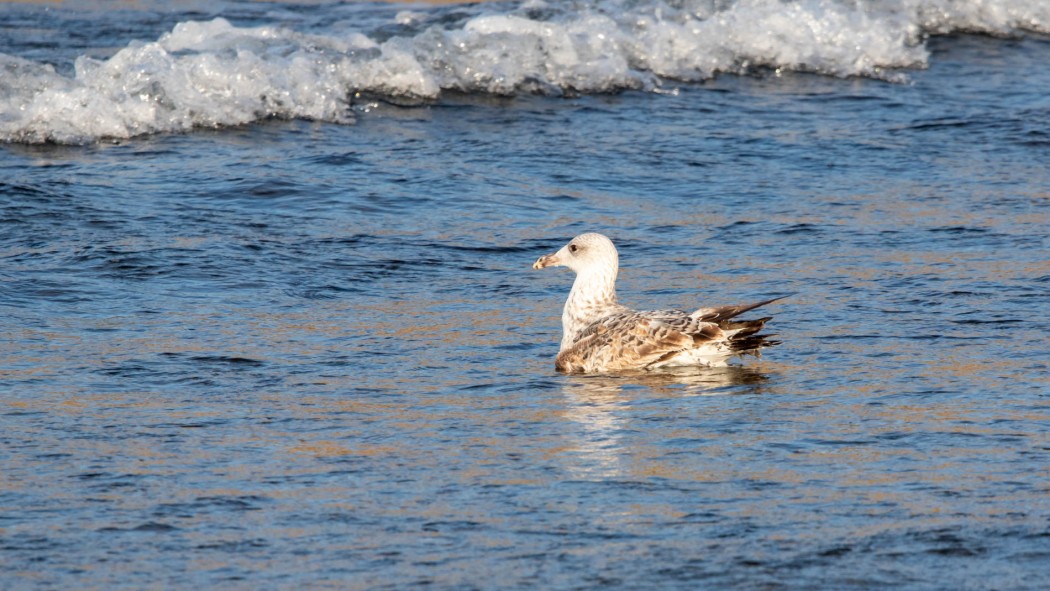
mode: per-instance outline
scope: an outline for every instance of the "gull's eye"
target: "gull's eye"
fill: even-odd
[[[574,244],[570,244],[569,247],[569,251],[572,253],[576,253],[578,249],[578,246]]]

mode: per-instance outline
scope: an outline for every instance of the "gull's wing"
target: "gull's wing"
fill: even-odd
[[[594,323],[579,334],[571,347],[561,352],[556,359],[556,369],[567,372],[599,372],[632,369],[643,369],[666,360],[685,350],[691,349],[703,344],[728,339],[727,334],[716,324],[695,319],[681,311],[659,311],[655,312],[627,312],[608,316]]]

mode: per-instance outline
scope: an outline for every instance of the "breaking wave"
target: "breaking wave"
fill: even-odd
[[[224,19],[182,22],[153,42],[133,41],[107,59],[78,56],[71,76],[60,74],[54,66],[0,53],[0,141],[30,143],[81,143],[153,133],[238,125],[273,117],[351,123],[355,116],[354,102],[363,98],[410,102],[434,101],[447,91],[497,95],[607,93],[631,89],[655,91],[677,83],[701,81],[722,73],[745,74],[761,71],[801,71],[841,77],[860,76],[896,81],[906,80],[906,69],[926,67],[929,55],[924,43],[929,35],[964,31],[995,35],[1016,35],[1027,31],[1050,34],[1050,3],[1009,0],[993,3],[977,0],[888,0],[865,3],[846,0],[591,0],[569,3],[529,0],[520,4],[480,5],[479,12],[458,17],[441,8],[399,12],[389,26],[376,31],[334,30],[307,33],[275,26],[238,27]]]

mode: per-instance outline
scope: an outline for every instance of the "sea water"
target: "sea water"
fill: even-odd
[[[106,2],[0,4],[0,588],[395,588],[1042,589],[1050,586],[1050,255],[1050,6],[1043,1],[597,1],[441,5],[314,2]],[[583,231],[603,231],[621,248],[620,300],[636,308],[692,308],[791,295],[763,311],[782,344],[728,368],[626,376],[567,376],[554,372],[562,304],[573,278],[565,269],[530,270],[531,262]]]

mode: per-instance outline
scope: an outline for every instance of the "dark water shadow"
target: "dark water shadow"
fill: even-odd
[[[574,396],[603,398],[612,397],[632,397],[638,394],[648,394],[660,396],[733,395],[768,393],[769,375],[759,370],[746,366],[729,366],[717,368],[683,368],[667,369],[656,372],[636,372],[589,376],[567,376],[566,391]]]

